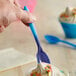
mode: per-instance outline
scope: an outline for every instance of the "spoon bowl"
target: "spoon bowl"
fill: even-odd
[[[60,40],[60,39],[54,36],[50,35],[45,35],[45,38],[47,42],[53,44],[57,44]]]
[[[49,35],[45,35],[45,38],[48,43],[52,44],[56,44],[60,42],[64,43],[73,47],[74,48],[76,48],[76,44],[74,44],[70,42],[63,40],[62,40],[55,36]]]

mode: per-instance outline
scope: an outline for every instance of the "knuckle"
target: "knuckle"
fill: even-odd
[[[3,17],[3,21],[2,19],[3,23],[3,25],[6,27],[8,24],[9,23],[7,18],[5,17]]]

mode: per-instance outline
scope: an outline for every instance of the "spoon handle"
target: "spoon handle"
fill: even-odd
[[[36,31],[35,27],[33,23],[28,23],[33,35],[35,40],[38,47],[40,47],[40,42]],[[24,5],[24,10],[29,11],[27,7],[25,6]]]
[[[76,45],[72,43],[67,41],[62,40],[60,41],[71,46],[75,48],[76,48]]]
[[[36,43],[38,47],[38,49],[41,48],[40,42],[35,28],[34,23],[28,23],[32,33],[34,37]],[[40,59],[39,56],[40,50],[38,50],[37,58],[37,62],[40,63]],[[29,11],[27,7],[25,6],[24,5],[24,10]]]
[[[33,23],[28,23],[33,35],[37,45],[38,49],[37,58],[37,62],[40,63],[41,62],[45,62],[50,63],[50,60],[47,54],[43,51],[41,46],[40,43],[36,30]],[[25,5],[24,10],[28,11],[28,9]]]

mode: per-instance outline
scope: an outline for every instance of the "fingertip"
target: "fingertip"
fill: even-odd
[[[32,20],[35,21],[36,21],[36,17],[34,16],[32,16]]]
[[[36,17],[31,14],[30,12],[26,11],[22,11],[21,14],[19,14],[20,19],[24,24],[28,26],[28,23],[31,23],[36,21]]]

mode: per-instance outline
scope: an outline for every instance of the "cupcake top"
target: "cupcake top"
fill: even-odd
[[[50,64],[44,63],[43,62],[39,64],[36,66],[38,67],[33,70],[32,71],[30,75],[31,76],[68,76],[65,72],[61,70]]]
[[[76,8],[72,8],[66,7],[65,11],[64,12],[60,14],[59,19],[60,21],[70,23],[76,23]]]
[[[32,70],[32,72],[30,76],[52,76],[52,72],[51,65],[46,63],[42,63],[38,64],[36,69]]]

